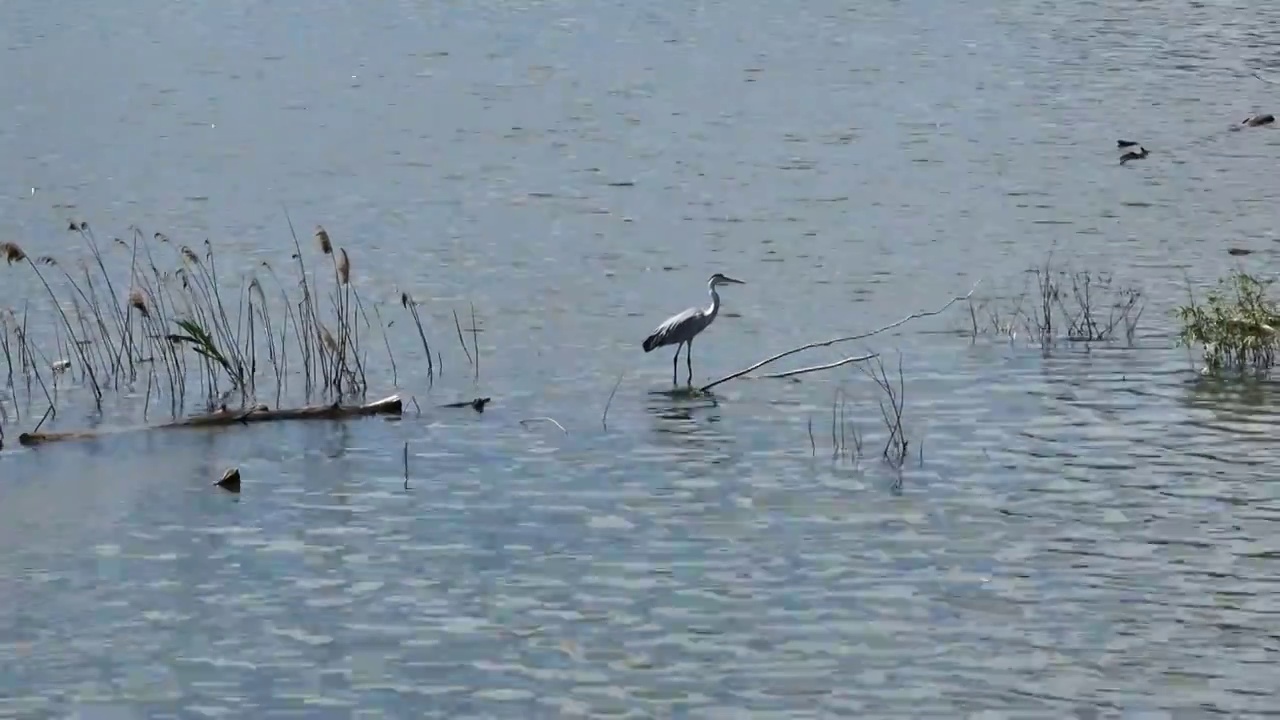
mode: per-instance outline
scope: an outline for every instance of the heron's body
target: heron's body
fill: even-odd
[[[673,384],[678,382],[678,360],[681,347],[686,345],[687,383],[692,384],[691,350],[693,339],[714,321],[718,314],[721,302],[715,287],[726,284],[746,284],[716,272],[707,283],[712,302],[707,308],[691,307],[669,318],[659,325],[643,342],[643,350],[647,353],[660,347],[676,344],[676,353],[673,359]]]

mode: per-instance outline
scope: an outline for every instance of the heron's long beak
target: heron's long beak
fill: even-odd
[[[722,281],[733,284],[747,284],[743,281],[739,280],[725,276],[722,276]]]

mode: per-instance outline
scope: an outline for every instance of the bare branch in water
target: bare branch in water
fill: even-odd
[[[830,346],[865,339],[899,327],[913,320],[940,314],[956,303],[966,301],[971,297],[983,280],[979,279],[965,295],[951,298],[946,304],[935,310],[914,313],[887,325],[871,331],[855,335],[839,337],[824,341],[809,343],[771,356],[754,364],[749,367],[718,379],[700,388],[700,392],[706,392],[719,385],[746,375],[764,366],[786,357],[811,349]]]
[[[877,359],[874,369],[864,371],[876,384],[884,394],[888,402],[887,408],[884,401],[879,402],[882,419],[889,434],[881,456],[892,466],[901,469],[908,455],[909,442],[902,423],[905,401],[905,389],[903,376],[901,354],[899,356],[896,387],[887,374],[882,361]]]
[[[783,372],[764,375],[760,377],[771,379],[775,379],[786,378],[794,376],[833,369],[846,365],[858,362],[862,362],[877,358],[879,355],[875,353],[864,355],[852,356],[830,363],[806,367]]]
[[[553,423],[557,427],[565,434],[567,434],[567,430],[558,422],[554,418],[543,416],[545,417],[537,417],[518,420],[522,427],[526,427],[526,424],[540,421]]]

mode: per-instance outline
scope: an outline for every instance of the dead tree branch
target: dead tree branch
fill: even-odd
[[[847,357],[841,360],[834,362],[820,365],[810,366],[793,370],[777,373],[768,374],[760,377],[771,379],[777,379],[790,377],[815,372],[833,369],[856,362],[863,362],[879,357],[875,352],[870,354]]]
[[[245,410],[225,410],[191,417],[160,425],[97,430],[41,433],[38,429],[30,433],[24,433],[19,436],[19,443],[24,446],[32,446],[64,440],[86,439],[133,430],[222,427],[240,424],[293,420],[335,420],[377,415],[400,415],[402,411],[402,400],[394,395],[375,402],[353,406],[343,406],[336,403],[292,409],[269,410],[264,404]]]
[[[749,367],[718,379],[699,388],[699,392],[706,392],[721,384],[744,376],[764,366],[781,359],[807,350],[865,339],[899,327],[913,320],[940,314],[958,302],[967,301],[974,293],[983,280],[979,279],[965,295],[953,297],[941,307],[935,310],[913,313],[899,320],[875,330],[855,335],[839,337],[824,341],[809,343],[777,354],[760,361]],[[830,366],[835,368],[847,363],[841,361]],[[814,369],[801,369],[810,372],[825,368],[815,366]],[[786,377],[787,373],[781,373],[770,377]],[[850,362],[857,362],[852,359],[846,359]]]
[[[909,440],[903,427],[902,418],[905,405],[905,386],[903,377],[901,356],[899,354],[897,388],[887,373],[882,361],[877,359],[875,367],[871,370],[862,369],[878,386],[888,401],[888,407],[881,401],[879,407],[888,435],[882,456],[894,468],[902,468],[906,460],[909,447]]]

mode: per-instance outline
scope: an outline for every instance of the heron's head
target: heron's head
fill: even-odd
[[[718,286],[733,284],[745,284],[744,282],[724,275],[717,272],[709,278],[709,287],[714,288]]]

